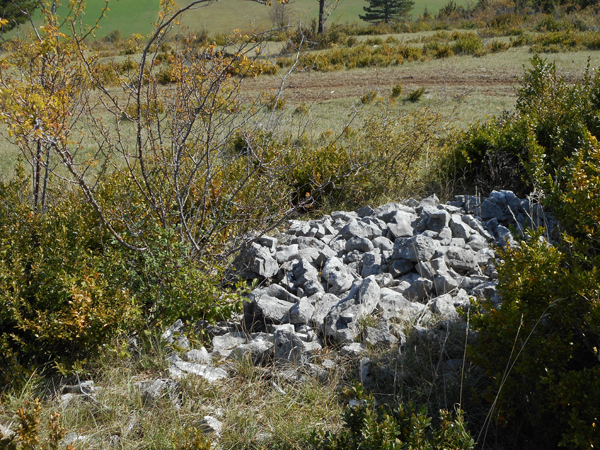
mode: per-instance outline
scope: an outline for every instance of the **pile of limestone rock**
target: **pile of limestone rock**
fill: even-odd
[[[213,380],[228,376],[226,370],[211,366],[211,362],[248,357],[257,365],[270,361],[282,366],[313,366],[312,356],[327,345],[344,354],[358,354],[367,347],[402,347],[410,333],[435,320],[460,320],[459,309],[469,307],[471,297],[487,297],[499,302],[494,248],[517,244],[509,227],[519,232],[525,227],[547,225],[541,207],[527,199],[519,199],[510,191],[495,191],[486,199],[473,196],[459,196],[453,201],[441,205],[435,195],[419,201],[386,204],[375,209],[364,207],[355,212],[336,212],[317,220],[292,220],[284,233],[274,236],[260,236],[250,240],[234,261],[232,275],[238,278],[259,280],[259,285],[250,295],[239,323],[199,324],[212,338],[210,352],[203,348],[186,353],[183,359],[172,357],[170,373],[176,379],[191,373]],[[184,348],[188,345],[180,322],[166,331],[164,338]]]

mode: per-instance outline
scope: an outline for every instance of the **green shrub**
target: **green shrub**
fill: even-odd
[[[303,102],[295,108],[292,114],[296,116],[307,116],[310,111],[310,107],[307,103]]]
[[[0,388],[11,382],[19,383],[20,378],[29,368],[50,363],[70,364],[87,358],[127,328],[140,326],[140,311],[130,291],[118,282],[118,257],[113,250],[104,246],[103,241],[109,240],[94,212],[81,197],[67,190],[63,193],[54,192],[52,201],[45,212],[36,212],[30,206],[28,200],[28,180],[21,175],[13,181],[1,184],[0,241],[2,245],[0,256],[0,327],[3,331],[0,337]]]
[[[530,192],[535,179],[542,179],[541,173],[551,177],[586,140],[589,132],[596,137],[600,131],[600,120],[596,114],[600,104],[600,76],[597,71],[593,77],[588,69],[581,83],[573,85],[557,75],[555,65],[535,56],[531,61],[532,67],[525,72],[517,91],[517,114],[493,119],[484,124],[478,124],[471,127],[460,141],[457,147],[460,154],[457,160],[459,169],[464,171],[465,178],[478,186],[482,193],[501,186],[522,194]]]
[[[456,167],[457,172],[463,175],[466,182],[463,187],[467,190],[477,191],[486,194],[494,190],[510,188],[518,195],[525,196],[531,192],[532,186],[525,163],[537,145],[526,120],[516,121],[512,116],[504,116],[483,124],[476,124],[470,127],[459,141],[457,146]]]
[[[500,255],[504,262],[499,268],[499,291],[502,296],[502,305],[498,308],[485,303],[486,312],[472,318],[472,322],[479,333],[476,346],[470,349],[472,360],[487,371],[491,384],[482,397],[486,405],[492,405],[493,416],[501,426],[497,433],[515,444],[528,442],[528,448],[555,448],[560,443],[570,448],[587,449],[598,446],[600,441],[595,424],[600,413],[600,366],[597,350],[600,346],[600,300],[597,287],[600,282],[600,272],[597,267],[598,258],[582,261],[547,244],[538,234],[534,234],[528,243]]]
[[[435,449],[469,450],[474,448],[475,444],[468,431],[465,424],[462,411],[458,411],[456,415],[444,410],[440,411],[439,425],[433,427],[431,418],[427,416],[426,408],[418,409],[412,404],[405,405],[401,404],[395,408],[383,406],[375,408],[373,398],[364,395],[362,386],[353,389],[358,396],[358,406],[349,406],[343,415],[344,428],[337,433],[313,431],[310,444],[317,450],[372,449],[422,450]]]
[[[180,241],[176,232],[149,221],[137,229],[143,232],[147,250],[138,252],[126,249],[113,240],[82,193],[63,186],[48,191],[48,207],[42,211],[35,211],[30,204],[30,180],[20,171],[13,181],[0,183],[0,369],[0,391],[11,385],[20,385],[32,371],[81,368],[102,349],[109,347],[117,336],[141,331],[147,327],[171,325],[178,318],[191,321],[201,319],[212,321],[224,319],[242,306],[240,297],[221,287],[222,272],[217,265],[194,260],[191,249]],[[106,214],[126,210],[135,215],[143,204],[128,178],[116,173],[97,189],[97,198]]]
[[[401,83],[397,83],[392,89],[390,97],[393,98],[397,98],[402,94],[402,90],[403,88]]]
[[[380,97],[379,92],[375,90],[370,90],[362,96],[360,100],[362,104],[367,104],[371,103]]]
[[[173,73],[172,69],[169,67],[165,67],[160,70],[156,77],[157,82],[162,85],[165,85],[176,82],[177,80],[176,76]]]
[[[406,100],[410,102],[415,103],[419,101],[424,93],[425,93],[426,89],[425,87],[422,87],[412,91],[407,95]]]
[[[439,59],[453,56],[454,53],[450,45],[445,43],[440,43],[436,41],[431,42],[427,43],[423,46],[423,51],[429,54],[430,52],[434,57]]]
[[[487,47],[489,51],[493,53],[505,51],[509,49],[510,48],[510,44],[501,41],[495,40]]]
[[[532,184],[547,195],[544,202],[563,228],[554,245],[549,245],[538,232],[530,233],[520,246],[500,253],[498,290],[502,297],[501,305],[484,302],[482,311],[470,319],[479,333],[476,345],[469,350],[473,361],[485,369],[490,381],[489,388],[480,398],[492,407],[492,417],[499,427],[495,436],[508,445],[544,449],[562,446],[575,449],[590,449],[600,445],[597,420],[600,415],[600,252],[600,150],[598,143],[598,102],[600,95],[598,76],[586,75],[581,83],[570,85],[556,75],[554,65],[534,57],[532,69],[526,72],[518,92],[519,122],[511,124],[504,132],[520,123],[532,144],[522,157]]]
[[[455,41],[451,48],[455,54],[464,55],[468,54],[469,55],[482,56],[485,52],[483,45],[483,41],[476,34],[472,33],[466,33],[464,34],[457,34]]]
[[[569,29],[570,25],[568,22],[559,20],[551,14],[543,15],[543,18],[539,22],[536,27],[536,31],[547,32],[557,32]]]

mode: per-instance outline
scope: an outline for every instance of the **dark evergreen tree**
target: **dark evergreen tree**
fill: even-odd
[[[387,23],[398,19],[408,14],[414,5],[414,0],[366,0],[370,3],[370,7],[363,7],[363,10],[367,13],[364,15],[359,15],[360,19],[372,23],[378,23],[382,22]]]
[[[8,24],[1,29],[2,33],[8,31],[14,28],[19,24],[23,23],[28,20],[28,13],[31,14],[35,9],[41,5],[40,0],[0,0],[0,18],[8,20]]]

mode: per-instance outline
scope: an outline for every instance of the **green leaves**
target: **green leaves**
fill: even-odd
[[[319,450],[338,450],[346,449],[369,450],[440,450],[444,449],[463,450],[469,450],[474,448],[475,444],[466,428],[462,411],[457,411],[455,415],[445,410],[440,411],[440,419],[437,426],[432,427],[432,418],[428,416],[425,408],[418,409],[412,404],[401,404],[394,408],[386,405],[376,408],[373,397],[364,394],[361,385],[354,389],[360,403],[356,406],[349,406],[343,414],[344,428],[337,433],[313,431],[310,442],[313,447]]]

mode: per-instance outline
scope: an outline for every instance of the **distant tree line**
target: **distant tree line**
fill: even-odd
[[[557,6],[565,7],[568,13],[576,9],[580,9],[599,4],[600,0],[515,0],[515,10],[518,12],[524,12],[529,9],[538,12],[542,12],[546,13],[554,11]],[[453,0],[449,0],[448,3],[439,10],[437,17],[442,19],[458,15],[466,18],[473,12],[484,9],[491,5],[498,3],[497,0],[478,0],[471,8],[459,5]]]

